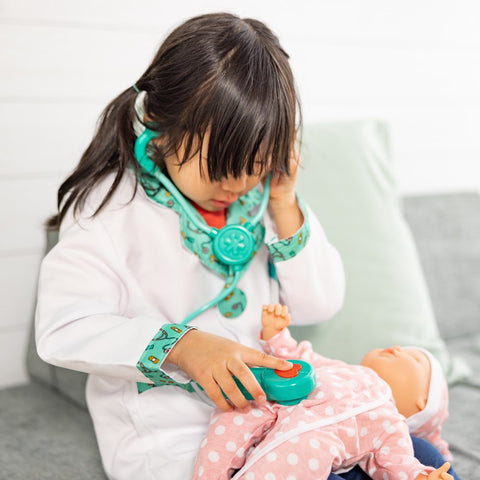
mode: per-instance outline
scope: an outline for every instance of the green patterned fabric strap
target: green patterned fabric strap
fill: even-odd
[[[196,328],[188,325],[174,324],[169,323],[162,326],[155,337],[151,340],[137,363],[137,369],[141,371],[145,376],[151,380],[151,383],[137,383],[137,389],[139,393],[154,387],[168,385],[178,386],[190,392],[194,391],[190,383],[178,383],[161,370],[161,366],[169,352],[185,333]]]
[[[271,257],[274,263],[287,260],[298,254],[306,245],[310,236],[310,226],[307,208],[302,198],[297,194],[298,203],[303,215],[304,219],[303,225],[301,227],[293,236],[272,242],[267,244]]]

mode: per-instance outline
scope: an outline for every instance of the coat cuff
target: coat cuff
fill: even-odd
[[[271,257],[274,263],[287,260],[295,256],[305,247],[310,236],[310,226],[308,214],[308,210],[302,198],[297,193],[297,199],[299,207],[303,215],[304,220],[303,224],[295,234],[287,238],[279,240],[277,238],[273,238],[267,245]]]
[[[136,365],[137,369],[152,382],[147,384],[138,384],[138,389],[143,391],[153,386],[172,385],[180,386],[188,389],[189,384],[187,379],[185,383],[181,383],[170,377],[166,372],[166,368],[161,368],[167,356],[177,342],[189,331],[196,328],[189,325],[175,324],[168,323],[163,325],[155,336],[147,346]]]

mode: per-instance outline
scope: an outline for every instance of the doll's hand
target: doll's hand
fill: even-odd
[[[447,473],[450,467],[450,463],[446,462],[441,466],[441,467],[432,472],[427,476],[422,474],[418,475],[415,480],[453,480],[453,476]]]
[[[267,400],[265,394],[248,366],[256,366],[282,370],[287,370],[293,367],[291,363],[266,354],[219,336],[196,330],[191,330],[178,341],[166,358],[166,362],[171,363],[179,367],[201,386],[216,406],[225,411],[232,410],[232,407],[223,396],[222,391],[226,394],[233,405],[238,408],[246,408],[250,406],[249,401],[243,395],[232,377],[234,375],[243,385],[257,402],[263,403]]]
[[[262,323],[263,327],[262,332],[262,338],[267,341],[276,335],[290,324],[290,317],[287,306],[279,304],[274,305],[270,304],[268,305],[263,305],[262,310]]]

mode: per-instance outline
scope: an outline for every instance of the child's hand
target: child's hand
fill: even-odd
[[[300,160],[298,150],[295,148],[290,159],[290,175],[284,174],[276,175],[272,175],[268,208],[272,217],[275,222],[278,236],[279,239],[287,238],[293,235],[299,230],[303,223],[303,215],[297,203],[295,188]]]
[[[450,463],[446,462],[441,466],[441,467],[432,472],[427,476],[422,474],[418,475],[415,480],[453,480],[453,476],[447,473],[450,467]]]
[[[232,410],[232,406],[227,401],[220,390],[224,391],[233,405],[238,408],[246,408],[251,405],[241,392],[232,377],[233,374],[243,385],[257,402],[262,403],[266,401],[265,394],[248,366],[257,366],[283,370],[287,370],[292,367],[291,363],[266,354],[262,352],[242,345],[222,337],[197,330],[191,330],[178,341],[168,355],[166,361],[176,365],[202,386],[204,390],[217,407],[225,411]]]
[[[274,305],[270,304],[268,305],[263,305],[262,312],[262,323],[263,327],[262,332],[262,338],[267,341],[276,335],[290,324],[290,317],[287,306],[279,304]]]
[[[289,204],[296,201],[295,188],[298,174],[298,170],[300,163],[300,155],[298,149],[294,147],[290,160],[289,167],[290,175],[284,174],[272,175],[270,190],[269,205],[274,206],[277,204],[282,205]]]

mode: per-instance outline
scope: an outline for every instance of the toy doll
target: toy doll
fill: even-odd
[[[436,364],[421,350],[396,348],[371,351],[358,366],[326,358],[313,352],[309,342],[296,343],[287,329],[290,319],[287,308],[280,305],[263,306],[262,319],[262,343],[266,352],[282,358],[297,358],[311,363],[317,372],[317,386],[308,397],[297,405],[287,406],[272,402],[244,411],[216,412],[212,418],[208,432],[201,445],[194,470],[194,479],[266,479],[283,478],[291,480],[326,479],[331,472],[341,473],[358,464],[372,479],[451,480],[448,461],[438,469],[422,465],[414,456],[406,416],[418,419],[413,425],[439,440],[440,425],[428,432],[423,429],[431,425],[422,413],[435,407],[442,412],[436,419],[441,423],[445,417],[446,397],[437,393],[444,387],[437,376]],[[411,396],[402,394],[401,407],[406,415],[399,414],[393,397],[402,386],[389,387],[388,361],[392,371],[398,370],[407,375]],[[439,400],[435,403],[429,398],[434,392]]]

